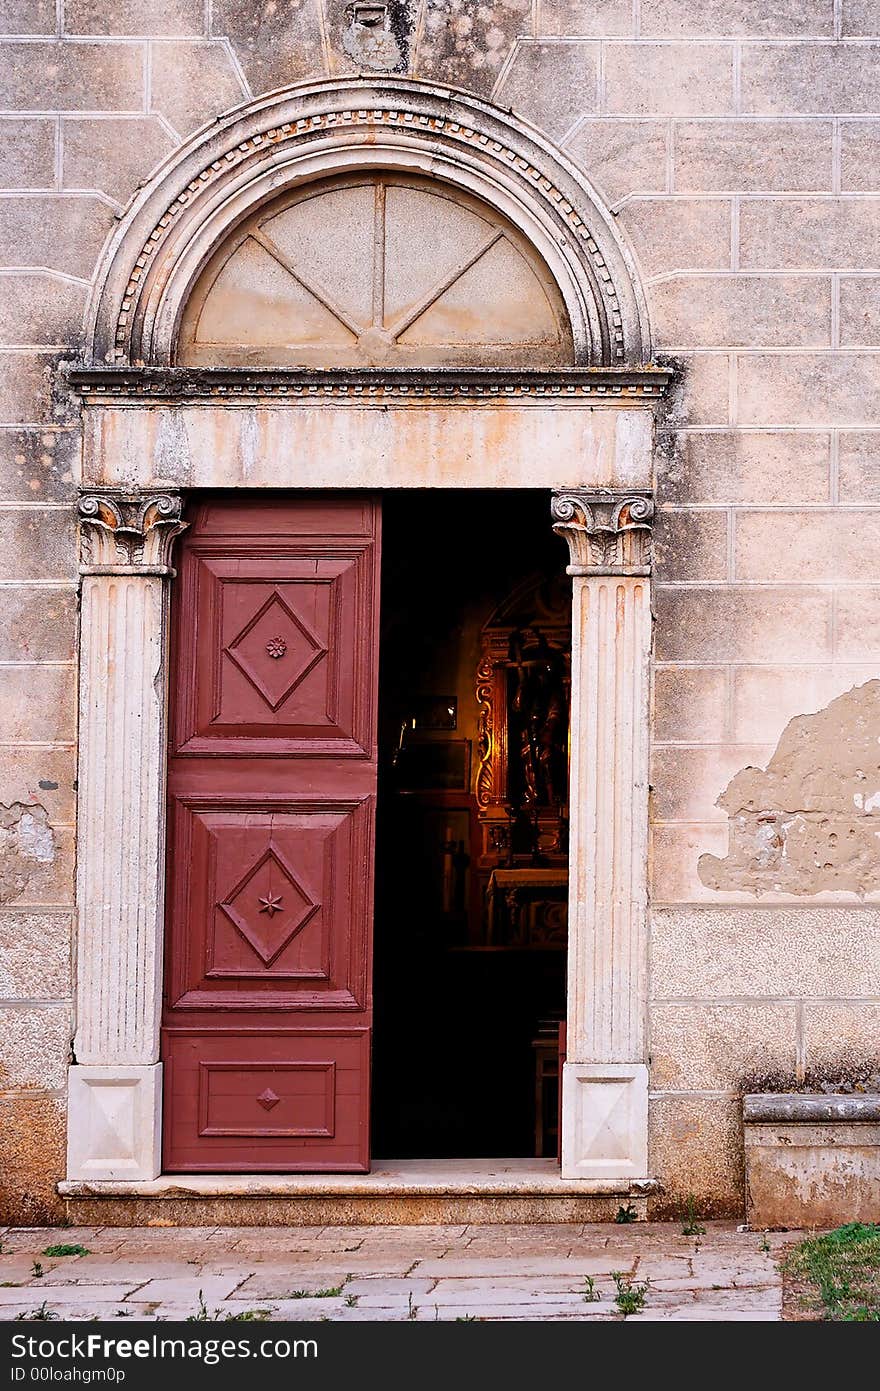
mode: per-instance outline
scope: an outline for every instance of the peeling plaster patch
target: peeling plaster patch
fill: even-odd
[[[48,815],[45,808],[38,804],[24,804],[16,801],[9,806],[0,804],[0,903],[9,902],[19,897],[28,886],[34,866],[51,864],[55,860],[56,849],[55,834],[48,822]]]
[[[861,896],[880,889],[880,680],[872,680],[847,692],[817,713],[795,717],[787,726],[765,771],[749,766],[736,775],[716,802],[729,816],[729,849],[724,859],[705,853],[697,863],[701,883],[717,891],[780,892],[806,896],[826,891],[849,891]]]

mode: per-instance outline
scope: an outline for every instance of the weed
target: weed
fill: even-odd
[[[345,1295],[344,1304],[348,1307],[355,1307],[358,1302],[358,1296],[354,1294]]]
[[[115,1313],[115,1317],[120,1318],[132,1317],[134,1311],[129,1309],[130,1310],[117,1309]]]
[[[207,1308],[201,1289],[198,1296],[199,1300],[199,1307],[198,1312],[187,1317],[186,1321],[215,1321],[219,1319],[220,1315],[220,1311],[216,1309],[212,1315]]]
[[[265,1321],[271,1319],[271,1310],[261,1308],[243,1311],[239,1313],[226,1315],[226,1321]]]
[[[695,1199],[692,1193],[687,1195],[682,1216],[682,1234],[686,1236],[699,1236],[705,1234],[706,1228],[699,1222]]]
[[[612,1272],[612,1278],[616,1287],[615,1302],[624,1318],[641,1310],[644,1306],[648,1288],[647,1282],[641,1283],[632,1282],[620,1272]]]
[[[342,1292],[342,1285],[335,1287],[322,1288],[312,1291],[301,1289],[295,1290],[290,1293],[288,1297],[292,1299],[309,1299],[332,1298],[339,1297]]]
[[[759,1250],[764,1253],[770,1252],[771,1247],[768,1238],[768,1233],[765,1231],[762,1236],[762,1241]]]
[[[58,1320],[59,1316],[57,1312],[47,1307],[47,1302],[44,1300],[42,1304],[36,1309],[29,1313],[23,1312],[15,1316],[17,1321],[43,1321]]]
[[[412,1291],[408,1291],[408,1312],[407,1316],[408,1320],[416,1320],[419,1311],[418,1306],[413,1305],[413,1296]]]
[[[626,1224],[638,1221],[638,1215],[636,1210],[632,1203],[628,1202],[625,1206],[619,1206],[613,1221],[618,1224]]]
[[[464,1316],[456,1316],[455,1321],[477,1321],[477,1315],[466,1315]]]
[[[595,1288],[595,1279],[590,1276],[584,1276],[584,1289],[583,1298],[584,1302],[594,1302],[598,1300],[599,1296]]]
[[[7,1288],[18,1287],[20,1282],[12,1281],[5,1281],[0,1283],[0,1288]]]
[[[78,1243],[76,1244],[61,1244],[49,1246],[43,1250],[42,1255],[50,1257],[83,1256],[91,1254],[90,1250],[84,1246]]]
[[[41,1263],[37,1261],[34,1261],[31,1270],[31,1274],[36,1278],[41,1278],[45,1273]]]
[[[805,1282],[808,1290],[806,1301],[815,1307],[820,1303],[828,1321],[880,1322],[880,1225],[853,1222],[823,1235],[803,1241],[788,1254],[783,1267],[785,1274]]]

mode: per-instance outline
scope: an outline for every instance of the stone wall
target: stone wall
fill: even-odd
[[[378,67],[464,87],[528,117],[584,168],[632,244],[648,297],[658,353],[679,368],[677,388],[660,424],[657,469],[659,524],[653,775],[653,1164],[674,1203],[686,1192],[721,1211],[741,1205],[740,1091],[767,1083],[836,1077],[878,1065],[880,916],[874,827],[880,817],[876,748],[880,597],[874,561],[880,529],[880,63],[880,7],[857,0],[391,0],[387,31],[349,24],[344,0],[65,0],[6,0],[0,55],[0,583],[0,987],[0,1177],[8,1215],[33,1222],[57,1212],[53,1186],[63,1167],[63,1083],[70,1050],[76,592],[72,508],[80,461],[77,425],[53,400],[53,366],[80,348],[82,317],[100,249],[134,190],[192,131],[249,97],[299,80]]]

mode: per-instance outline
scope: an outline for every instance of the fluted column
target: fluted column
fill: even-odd
[[[647,1177],[647,1103],[648,1081],[646,1042],[648,751],[648,666],[651,646],[650,547],[653,501],[648,493],[602,493],[573,490],[553,495],[553,528],[569,542],[573,593],[567,1062],[563,1074],[563,1177],[630,1179]]]
[[[77,862],[78,931],[77,954],[77,1023],[69,1087],[68,1178],[153,1178],[160,1172],[161,1068],[159,1050],[163,920],[165,723],[167,680],[167,617],[172,541],[183,529],[180,497],[165,493],[127,494],[87,493],[80,500],[82,562]]]

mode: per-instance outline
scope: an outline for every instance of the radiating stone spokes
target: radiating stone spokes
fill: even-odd
[[[93,492],[82,495],[78,504],[81,529],[81,570],[85,573],[169,572],[173,542],[188,524],[182,520],[182,500],[179,494],[167,492],[132,493],[112,492]]]
[[[651,527],[655,509],[652,495],[648,492],[625,492],[570,490],[553,494],[551,510],[554,531],[568,542],[570,554],[569,575],[649,575],[651,566]]]

